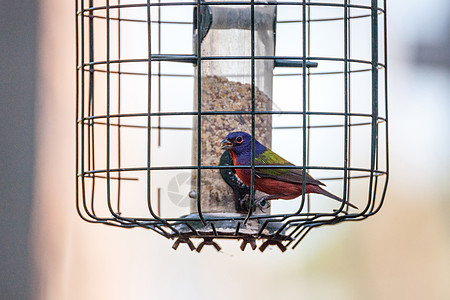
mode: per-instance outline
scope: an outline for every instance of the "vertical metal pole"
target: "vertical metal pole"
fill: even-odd
[[[385,129],[386,157],[386,178],[382,193],[381,194],[381,198],[380,202],[376,208],[372,209],[371,214],[377,213],[380,209],[383,203],[386,194],[389,177],[389,151],[388,118],[388,92],[387,88],[388,82],[388,67],[387,38],[387,15],[386,4],[387,0],[384,0],[383,10],[384,10],[383,22],[384,28],[384,34],[383,38],[384,42],[384,82],[385,110],[385,119],[386,117],[385,125],[386,129]],[[378,170],[378,164],[377,167]]]
[[[150,212],[153,217],[160,218],[154,212],[152,208],[151,199],[152,199],[151,194],[152,193],[151,186],[151,137],[152,139],[151,130],[151,116],[152,108],[151,104],[152,82],[152,45],[151,40],[152,36],[151,31],[151,11],[150,0],[147,0],[147,12],[148,48],[148,72],[147,76],[148,82],[147,81],[148,89],[148,93],[147,106],[148,104],[147,113],[147,204]]]
[[[366,210],[371,205],[372,201],[374,201],[372,193],[373,191],[374,173],[376,161],[376,157],[378,137],[378,130],[377,126],[378,114],[378,0],[372,0],[371,11],[371,21],[372,43],[372,121],[371,156],[371,162],[370,183],[368,199],[368,204]]]
[[[91,118],[88,121],[88,170],[95,170],[95,141],[94,122]],[[89,65],[89,95],[88,112],[88,116],[94,115],[94,86],[95,81],[94,74],[95,70],[93,65]],[[90,63],[94,62],[94,17],[93,12],[91,9],[89,12],[89,61]],[[94,202],[95,186],[96,179],[94,173],[92,176],[91,207],[91,210],[93,215],[95,216]],[[92,8],[93,6],[93,0],[89,0],[89,7]]]
[[[108,208],[113,215],[115,215],[112,205],[111,200],[111,189],[110,166],[111,153],[110,149],[111,145],[110,144],[111,140],[110,133],[110,108],[111,96],[110,71],[110,11],[110,5],[109,0],[106,0],[106,62],[106,122],[106,176],[107,194],[107,198]]]
[[[81,125],[81,163],[80,161],[81,169],[80,171],[81,175],[81,182],[82,190],[83,206],[85,211],[89,214],[89,210],[86,201],[85,171],[85,129],[84,131],[85,123],[84,125],[85,119],[85,69],[84,71],[85,63],[85,32],[84,9],[84,0],[80,0],[81,2],[80,14],[81,18],[81,71],[81,115],[80,119]]]
[[[307,51],[306,55],[310,58],[311,42],[310,44],[311,30],[311,9],[310,5],[308,5],[307,8]],[[310,84],[311,80],[310,75],[310,70],[308,67],[307,72],[307,108],[309,112],[310,106],[310,95],[311,97],[310,88]],[[307,153],[309,153],[310,147],[310,116],[308,113],[307,118]],[[308,194],[306,195],[307,201],[307,213],[311,212],[310,211],[310,195]],[[308,154],[307,157],[306,165],[310,166],[310,158]],[[312,0],[308,0],[308,4],[310,4]]]
[[[197,204],[197,210],[200,219],[206,227],[206,221],[203,216],[202,212],[201,201],[201,167],[202,163],[201,146],[202,136],[201,132],[202,124],[202,103],[201,98],[202,81],[201,83],[202,75],[201,77],[202,69],[201,71],[202,64],[201,43],[202,41],[200,32],[201,32],[200,14],[201,12],[201,0],[197,0],[197,28],[198,28],[196,53],[197,59],[197,77],[198,81],[197,88]]]
[[[389,179],[389,146],[388,123],[388,119],[389,121],[388,114],[388,57],[387,46],[388,42],[387,33],[387,6],[386,2],[389,0],[384,0],[384,19],[383,17],[384,25],[384,54],[385,62],[384,60],[385,68],[384,66],[385,77],[384,81],[385,83],[384,87],[385,91],[384,90],[385,102],[385,114],[386,120],[385,124],[386,128],[385,130],[386,134],[385,140],[386,146],[386,179],[384,187],[382,194],[381,200],[378,207],[374,211],[375,214],[381,207],[384,201],[385,196]]]
[[[348,66],[348,78],[347,82],[348,86],[348,114],[349,112],[348,121],[348,156],[347,154],[348,159],[347,166],[351,168],[351,162],[352,152],[351,154],[352,137],[351,132],[352,134],[351,111],[351,77],[352,73],[351,64],[349,61]],[[351,59],[351,9],[349,8],[346,10],[348,11],[347,15],[348,19],[347,25],[347,29],[348,45],[347,49],[348,58]],[[347,171],[347,189],[346,198],[342,198],[349,200],[350,195],[351,181],[351,171]],[[347,212],[349,207],[347,203],[346,208]],[[351,0],[348,0],[348,4],[351,4]]]
[[[76,57],[77,65],[77,108],[77,129],[76,136],[77,152],[76,150],[77,158],[77,182],[76,186],[77,208],[78,214],[85,220],[89,222],[92,221],[88,219],[81,213],[79,201],[81,201],[84,211],[88,217],[95,219],[95,215],[90,212],[86,201],[85,170],[85,97],[85,39],[84,8],[84,0],[77,1],[76,5],[80,4],[80,13],[76,20],[77,29],[76,30],[77,36],[77,59]],[[77,199],[80,197],[79,192],[79,178],[81,178],[81,200]],[[80,26],[81,35],[78,31],[78,25]],[[78,157],[80,158],[80,162],[78,164]],[[78,37],[81,41],[78,42]]]
[[[161,220],[160,216],[156,215],[153,210],[151,200],[152,199],[151,192],[152,194],[151,186],[152,188],[151,181],[151,140],[152,136],[151,131],[151,119],[152,107],[151,103],[152,87],[152,45],[151,40],[152,36],[151,25],[151,11],[150,0],[147,0],[147,24],[148,36],[147,34],[148,42],[148,72],[147,76],[148,80],[147,82],[148,88],[148,93],[147,106],[148,104],[147,113],[147,203],[150,214],[156,219]]]
[[[117,43],[118,51],[118,57],[119,63],[117,64],[118,72],[118,88],[117,92],[118,94],[117,109],[119,117],[117,119],[117,131],[118,139],[117,143],[118,143],[117,149],[118,169],[121,170],[121,116],[120,118],[121,110],[121,75],[122,77],[121,70],[121,1],[117,0],[118,2],[117,14],[118,14],[117,26],[118,34],[118,45]],[[120,214],[120,207],[121,185],[121,173],[119,170],[117,173],[117,214]]]
[[[303,54],[302,59],[303,64],[302,67],[302,83],[303,89],[302,93],[303,101],[303,111],[302,115],[303,119],[303,126],[302,130],[303,136],[302,135],[303,144],[303,148],[302,152],[303,156],[303,164],[302,187],[302,197],[300,206],[296,214],[299,214],[302,210],[304,206],[305,202],[305,195],[304,191],[306,190],[306,172],[309,171],[305,168],[307,165],[307,128],[307,117],[306,113],[307,109],[307,95],[306,91],[307,81],[306,72],[307,74],[306,65],[307,42],[306,44],[307,25],[306,18],[307,20],[306,9],[306,3],[307,2],[303,1],[302,6],[302,32],[303,36],[302,41],[302,50]]]
[[[343,202],[341,206],[344,206],[347,201],[348,195],[347,196],[348,180],[348,165],[349,155],[348,151],[349,139],[348,141],[349,121],[348,119],[349,115],[349,105],[348,82],[349,81],[348,74],[348,43],[349,45],[348,38],[348,0],[344,0],[344,112],[344,161],[344,171],[343,194]],[[346,205],[347,210],[349,205]]]
[[[254,0],[251,0],[251,36],[251,133],[252,137],[251,144],[251,176],[250,197],[250,201],[249,210],[246,218],[243,223],[246,224],[252,213],[253,209],[255,194],[254,184],[255,168],[255,35],[254,4]]]
[[[79,118],[79,107],[80,95],[79,90],[80,86],[79,79],[79,36],[79,29],[78,4],[78,0],[75,0],[75,14],[76,46],[76,58],[75,62],[76,72],[76,91],[75,98],[76,96],[75,118],[76,126],[75,137],[76,141],[75,142],[75,148],[76,146],[75,153],[76,157],[75,164],[75,181],[76,192],[75,190],[76,198],[76,206],[77,212],[81,218],[85,219],[84,218],[81,212],[79,202],[79,158],[80,160],[79,153],[79,130],[80,124],[78,120]]]
[[[161,110],[161,63],[159,60],[158,65],[158,111],[160,114]],[[157,13],[158,21],[158,54],[161,54],[161,6],[158,6],[158,15]],[[158,116],[158,147],[162,146],[161,145],[161,116]],[[161,3],[161,0],[158,0],[158,3]]]
[[[84,142],[84,105],[85,97],[84,93],[85,89],[84,58],[84,9],[84,1],[81,0],[81,6],[79,0],[76,0],[75,6],[76,28],[76,107],[76,183],[76,208],[79,215],[85,221],[91,222],[91,220],[85,217],[81,210],[81,205],[89,217],[93,217],[89,212],[86,201],[84,163],[85,165]],[[80,15],[78,15],[78,8],[80,5]],[[81,186],[81,197],[80,194],[80,184]]]

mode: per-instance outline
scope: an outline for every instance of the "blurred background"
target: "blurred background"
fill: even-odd
[[[0,97],[2,105],[0,112],[0,229],[2,240],[0,247],[0,299],[149,299],[254,299],[287,298],[308,299],[450,299],[450,201],[449,170],[450,103],[447,98],[450,93],[450,2],[442,0],[421,1],[417,0],[388,1],[390,161],[390,179],[387,197],[381,212],[365,221],[321,228],[311,232],[294,251],[241,252],[234,242],[225,243],[222,253],[206,247],[200,255],[181,246],[176,252],[171,249],[172,242],[143,229],[126,230],[84,223],[75,212],[75,22],[73,1],[48,0],[2,1],[0,13]]]

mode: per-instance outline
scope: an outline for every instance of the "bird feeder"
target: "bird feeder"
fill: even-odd
[[[240,239],[242,251],[248,243],[254,251],[258,245],[261,252],[273,244],[284,252],[288,247],[295,248],[311,229],[348,221],[362,220],[378,212],[383,203],[388,182],[386,27],[386,3],[376,0],[353,2],[349,0],[326,2],[279,2],[203,1],[192,2],[138,1],[124,4],[121,0],[98,2],[76,0],[77,68],[76,194],[78,214],[86,221],[121,227],[144,227],[174,241],[173,248],[178,249],[181,242],[199,253],[206,244],[220,250],[219,239]],[[346,202],[354,203],[359,209],[350,208],[347,204],[331,203],[316,195],[303,195],[294,200],[272,200],[272,207],[256,207],[255,200],[265,195],[254,187],[245,185],[236,175],[230,154],[219,147],[226,134],[235,131],[248,132],[261,143],[295,162],[295,167],[312,174]],[[256,169],[254,162],[246,168]]]
[[[237,58],[256,56],[273,56],[275,37],[275,6],[258,7],[253,11],[254,23],[252,36],[251,10],[249,6],[227,6],[213,4],[201,6],[199,13],[199,27],[194,29],[194,38],[195,52],[210,59],[201,61],[195,66],[194,110],[210,113],[194,120],[193,165],[214,166],[221,160],[225,163],[232,164],[231,157],[218,146],[225,135],[233,131],[251,132],[253,123],[256,138],[271,146],[272,123],[270,115],[254,115],[252,120],[251,111],[270,111],[272,107],[272,83],[274,63],[273,59],[253,61],[253,68],[251,60]],[[192,177],[192,191],[200,191],[202,211],[206,213],[237,213],[243,209],[238,202],[240,197],[235,197],[232,186],[222,178],[226,173],[212,169],[195,172]],[[192,212],[196,213],[198,209],[196,196],[192,202]],[[229,180],[233,180],[235,175],[229,174]],[[194,10],[194,19],[198,16]],[[197,175],[202,175],[199,181]]]

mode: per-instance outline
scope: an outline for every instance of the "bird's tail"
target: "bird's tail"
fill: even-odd
[[[313,186],[313,188],[311,190],[312,193],[316,193],[321,194],[328,197],[340,202],[344,202],[344,200],[337,196],[325,190],[319,186]],[[345,203],[349,205],[349,206],[353,208],[358,209],[358,207],[347,201]]]

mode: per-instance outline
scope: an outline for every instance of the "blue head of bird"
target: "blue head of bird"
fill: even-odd
[[[250,134],[243,132],[232,132],[227,135],[225,139],[221,143],[221,149],[226,150],[231,150],[238,155],[245,152],[250,153],[251,151],[252,136]],[[256,140],[255,141],[255,153],[260,151],[266,148]]]

